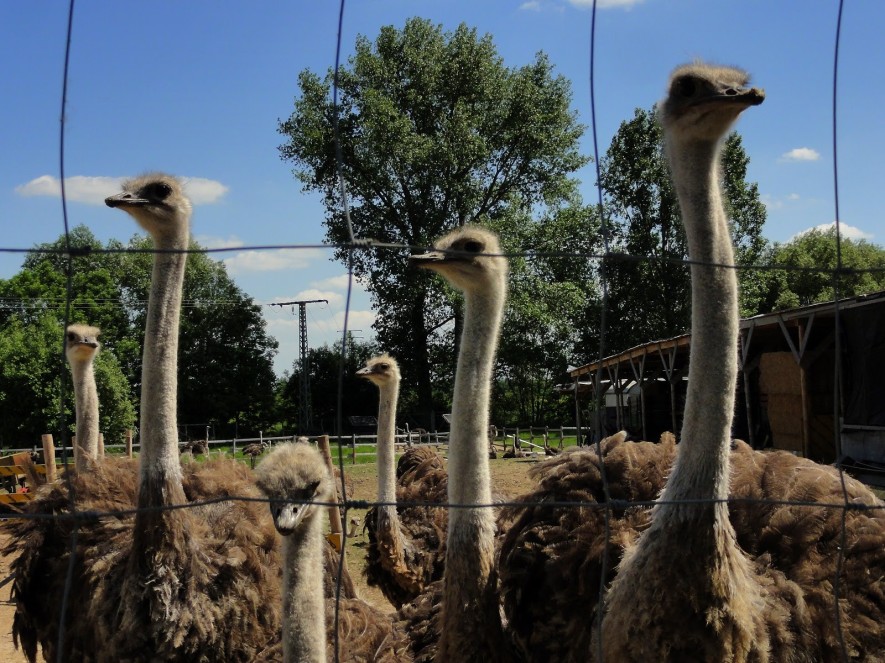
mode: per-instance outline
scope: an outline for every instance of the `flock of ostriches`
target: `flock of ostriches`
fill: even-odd
[[[415,266],[436,272],[464,294],[465,313],[455,381],[448,463],[424,447],[409,449],[394,466],[394,426],[400,375],[394,358],[374,357],[359,373],[379,388],[378,447],[378,504],[367,516],[369,535],[366,576],[393,604],[385,613],[358,598],[345,571],[337,592],[338,557],[323,535],[322,516],[335,484],[319,452],[305,444],[281,445],[266,455],[255,471],[229,458],[181,464],[177,440],[176,414],[178,329],[191,207],[177,179],[154,173],[127,182],[106,204],[126,211],[153,238],[155,249],[145,337],[140,418],[141,450],[138,460],[100,458],[93,359],[98,350],[97,329],[72,324],[66,338],[76,397],[77,462],[66,478],[40,488],[25,518],[7,521],[16,608],[12,635],[29,660],[65,661],[289,661],[638,662],[758,662],[885,661],[885,513],[881,503],[866,487],[831,468],[781,452],[762,453],[731,439],[739,314],[732,244],[720,190],[718,164],[723,137],[742,111],[765,98],[741,70],[695,63],[675,69],[659,112],[692,260],[692,339],[687,400],[679,443],[668,433],[657,444],[610,437],[600,447],[569,450],[533,466],[536,489],[503,508],[493,507],[487,444],[490,386],[507,290],[508,264],[493,233],[477,227],[462,227],[438,240],[431,251],[410,257]]]

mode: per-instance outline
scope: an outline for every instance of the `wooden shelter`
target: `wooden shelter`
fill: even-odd
[[[737,388],[734,434],[757,448],[780,448],[825,463],[842,460],[885,465],[885,291],[741,319],[739,341],[736,346],[741,371]],[[684,406],[691,336],[687,334],[638,346],[570,371],[578,418],[583,414],[588,429],[602,435],[622,429],[652,441],[665,431],[680,431]]]

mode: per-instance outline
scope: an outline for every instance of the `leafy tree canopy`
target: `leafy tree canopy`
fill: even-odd
[[[588,161],[577,150],[583,129],[570,107],[570,82],[554,73],[548,58],[540,52],[530,64],[513,69],[504,65],[489,35],[482,36],[464,24],[451,33],[425,19],[413,18],[400,30],[384,26],[374,43],[362,35],[357,40],[355,54],[339,73],[338,127],[343,174],[350,197],[350,218],[355,236],[414,246],[424,246],[454,227],[468,223],[489,223],[519,217],[515,213],[555,205],[570,196],[576,185],[569,175]],[[378,318],[375,326],[381,346],[400,357],[405,380],[416,385],[415,404],[429,421],[434,404],[431,376],[450,371],[451,361],[434,366],[435,347],[452,337],[443,327],[455,315],[440,279],[408,268],[405,251],[339,251],[338,260],[352,259],[355,273],[366,280]],[[282,159],[292,162],[306,190],[320,191],[325,195],[327,239],[341,245],[350,237],[339,194],[334,129],[337,115],[331,99],[332,70],[323,78],[308,70],[299,75],[299,93],[292,115],[278,127],[287,140],[280,148]]]
[[[622,123],[601,163],[601,181],[606,197],[613,249],[637,257],[649,257],[653,260],[613,260],[606,266],[611,294],[607,319],[609,333],[606,353],[618,351],[637,344],[682,333],[690,327],[690,284],[688,267],[677,263],[689,258],[677,198],[671,182],[663,142],[663,131],[652,110],[636,109],[633,119]],[[738,133],[732,132],[724,144],[721,173],[738,265],[755,264],[764,253],[765,241],[761,233],[766,216],[757,185],[746,181],[748,159]],[[739,273],[743,313],[748,314],[757,311],[760,296],[756,281],[746,276],[751,272],[742,269]]]
[[[180,333],[179,372],[179,424],[213,424],[217,435],[256,432],[275,419],[273,360],[278,343],[268,335],[258,306],[228,277],[224,265],[201,253],[191,253],[187,262]],[[137,234],[125,246],[113,240],[105,247],[82,225],[71,231],[70,246],[81,249],[73,261],[70,320],[101,327],[103,350],[96,365],[116,362],[121,376],[114,377],[115,390],[124,386],[132,411],[137,411],[141,382],[141,355],[152,260],[150,239]],[[61,371],[61,325],[64,319],[67,290],[67,258],[59,252],[67,248],[64,236],[54,242],[38,246],[25,258],[21,272],[7,280],[0,280],[0,330],[18,330],[41,350],[30,349],[34,374],[48,379]],[[36,394],[33,402],[20,405],[31,408],[32,416],[22,418],[17,414],[18,425],[33,434],[45,433],[56,419],[57,405],[47,413]],[[14,394],[16,388],[4,372],[0,392]],[[47,330],[51,319],[59,330],[55,339]],[[111,407],[102,402],[103,411]],[[100,395],[105,386],[98,384]]]
[[[777,270],[765,272],[761,281],[764,292],[759,313],[808,305],[833,299],[835,295],[833,272],[838,267],[836,229],[832,227],[827,229],[813,229],[803,233],[786,243],[772,245],[766,263],[792,268],[788,270]],[[885,249],[862,239],[854,240],[842,237],[840,245],[841,263],[845,270],[839,276],[839,297],[851,297],[885,289]]]

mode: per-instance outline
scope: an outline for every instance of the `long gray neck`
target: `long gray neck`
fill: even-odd
[[[487,438],[491,381],[505,298],[505,285],[501,283],[499,291],[488,293],[465,293],[465,312],[452,409],[448,466],[448,500],[454,505],[489,505],[491,501]],[[497,604],[490,585],[494,552],[495,513],[491,507],[463,508],[455,506],[449,512],[443,606],[443,623],[438,655],[440,661],[498,660],[502,654],[499,650],[501,622],[497,615]]]
[[[294,533],[283,538],[284,567],[283,572],[283,663],[326,663],[325,601],[323,591],[323,559],[322,520],[317,516],[322,512],[316,509]]]
[[[99,407],[93,364],[91,361],[78,361],[71,364],[75,397],[76,425],[76,444],[80,447],[79,452],[75,454],[77,471],[85,471],[88,464],[87,458],[94,460],[98,457]]]
[[[394,504],[396,500],[395,467],[395,418],[398,399],[399,382],[395,380],[390,383],[385,383],[379,390],[379,404],[377,434],[378,474],[378,500],[382,503],[388,503],[394,506],[379,506],[379,513],[384,510],[390,518],[396,519],[396,508]]]
[[[452,504],[489,504],[491,500],[487,437],[491,383],[503,310],[504,293],[466,293],[464,323],[456,372],[456,381],[453,398],[449,450],[449,468],[448,497]],[[481,514],[492,523],[493,515],[489,509],[453,509],[449,516],[449,531],[455,529],[462,517],[473,519]]]
[[[739,322],[736,273],[734,269],[693,264],[691,268],[692,290],[692,323],[688,389],[677,462],[664,490],[661,500],[698,499],[726,499],[728,495],[729,455],[737,366],[737,345]],[[687,237],[690,259],[695,262],[734,265],[733,246],[720,192],[718,165],[721,143],[693,142],[670,147],[672,173],[678,196]],[[687,515],[699,511],[690,507],[681,511],[677,506],[676,511]]]
[[[143,356],[140,431],[141,443],[140,466],[141,481],[140,500],[146,500],[141,506],[158,506],[183,501],[178,443],[177,418],[177,358],[181,299],[186,260],[186,253],[157,253],[154,257]],[[157,242],[157,249],[182,249],[187,247],[187,237],[168,242],[164,246]],[[155,490],[145,491],[146,487],[160,484],[172,492],[163,496]]]

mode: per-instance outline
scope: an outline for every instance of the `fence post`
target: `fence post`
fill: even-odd
[[[43,434],[42,437],[43,455],[46,473],[47,482],[51,483],[56,481],[56,475],[55,452],[53,438],[52,434]]]
[[[132,429],[126,429],[125,436],[126,454],[128,458],[133,458],[133,433]]]
[[[549,444],[549,427],[545,425],[544,440],[544,445],[545,449],[548,448]]]
[[[514,444],[514,449],[520,449],[521,447],[520,431],[519,427],[516,427],[515,431]]]
[[[352,433],[351,436],[352,461],[352,464],[356,464],[356,437],[355,433]]]
[[[74,465],[76,467],[79,454],[76,435],[72,435],[70,438]]]
[[[329,540],[340,554],[342,551],[342,523],[337,496],[338,493],[336,484],[336,489],[332,494],[330,498],[331,505],[329,509],[330,531]],[[332,461],[328,435],[322,435],[317,438],[318,446],[323,456],[331,475],[334,480],[335,474],[335,469]],[[346,494],[343,499],[347,499]]]
[[[559,449],[562,450],[564,443],[564,428],[561,424],[560,427],[560,434]]]
[[[98,433],[98,447],[97,454],[98,458],[103,458],[105,454],[104,436],[103,433]]]

